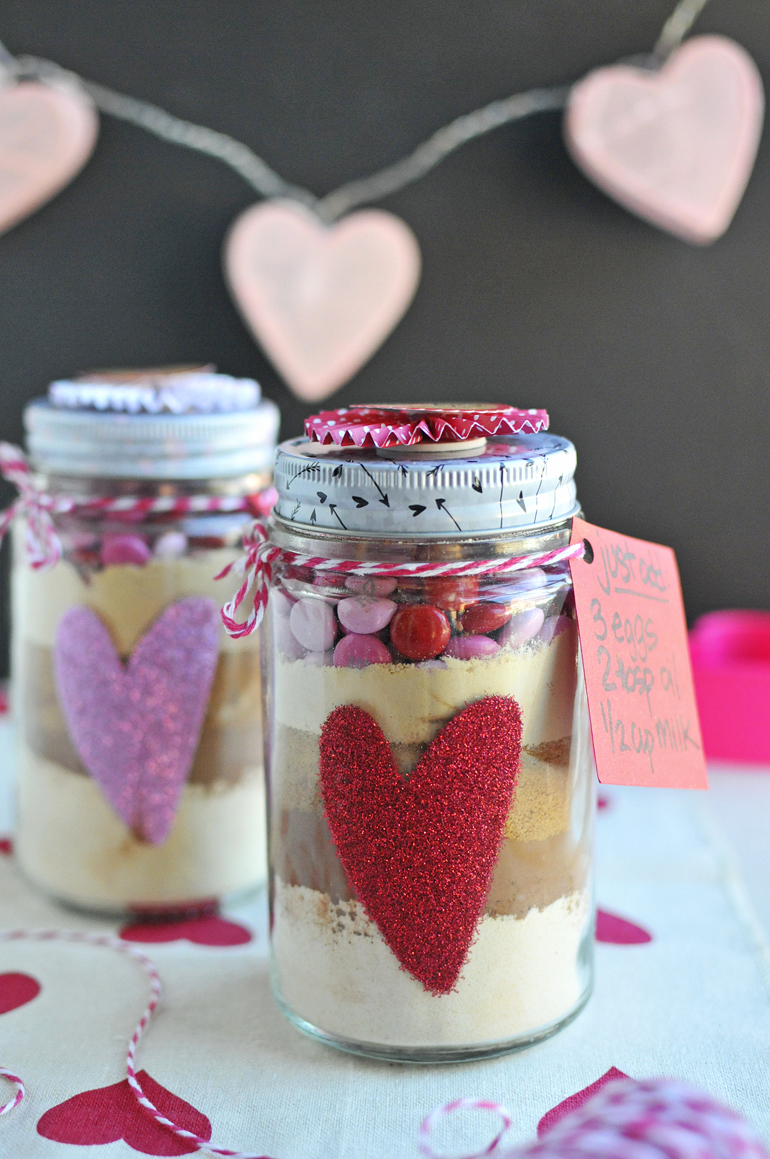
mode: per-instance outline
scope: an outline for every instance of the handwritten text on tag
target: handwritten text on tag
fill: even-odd
[[[575,518],[571,542],[585,541],[591,546],[584,558],[571,561],[591,727],[599,781],[608,784],[685,788],[708,788],[707,775],[690,665],[685,618],[676,558],[671,548],[623,536]]]

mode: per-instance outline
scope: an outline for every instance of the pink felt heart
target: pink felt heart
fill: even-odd
[[[245,926],[216,915],[208,915],[190,919],[165,922],[150,922],[138,923],[121,928],[119,937],[123,940],[144,943],[160,943],[184,940],[200,945],[221,947],[248,944],[252,939],[252,934]]]
[[[566,1115],[575,1111],[602,1089],[608,1083],[629,1078],[625,1073],[613,1066],[593,1083],[568,1097],[543,1115],[538,1124],[537,1133],[539,1137],[545,1134]]]
[[[40,993],[41,985],[36,979],[24,973],[10,972],[0,974],[0,1014],[5,1014],[22,1006],[33,1000]]]
[[[153,1156],[179,1156],[200,1152],[196,1142],[184,1140],[158,1123],[138,1102],[127,1081],[123,1080],[112,1085],[81,1092],[47,1110],[38,1121],[37,1131],[40,1136],[64,1144],[87,1146],[102,1145],[123,1140],[136,1151]],[[211,1138],[211,1124],[208,1118],[189,1103],[160,1085],[143,1069],[137,1076],[147,1096],[164,1115],[178,1125],[204,1139]]]
[[[723,234],[731,222],[752,171],[762,127],[764,100],[761,78],[753,60],[741,46],[719,36],[694,37],[677,50],[658,73],[620,64],[594,71],[572,89],[565,120],[565,141],[577,165],[603,190],[640,217],[694,244],[708,244]]]
[[[604,943],[622,945],[634,945],[652,942],[652,935],[643,928],[619,916],[597,909],[596,918],[596,941]]]
[[[0,234],[33,212],[57,193],[79,172],[93,151],[98,132],[98,116],[85,98],[39,83],[25,82],[11,87],[0,88]]]
[[[83,763],[119,817],[139,837],[156,845],[165,842],[173,824],[180,795],[194,758],[217,662],[218,646],[218,612],[213,600],[191,596],[169,606],[139,641],[125,667],[117,654],[104,624],[89,607],[75,607],[60,620],[55,647],[55,673],[59,697],[71,736]]]
[[[301,398],[311,402],[328,396],[357,372],[396,326],[412,299],[418,284],[421,264],[418,244],[411,230],[397,217],[379,210],[355,212],[329,228],[298,203],[269,202],[248,209],[237,219],[226,241],[224,258],[227,281],[244,319],[293,391]]]

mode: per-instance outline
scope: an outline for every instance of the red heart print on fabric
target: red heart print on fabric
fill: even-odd
[[[36,998],[41,990],[41,985],[35,978],[23,973],[10,972],[0,974],[0,1015],[7,1013],[24,1005]]]
[[[241,945],[249,943],[252,939],[252,934],[244,925],[213,915],[178,921],[138,923],[124,927],[120,932],[120,938],[127,941],[145,943],[160,943],[184,940],[200,945],[222,947]]]
[[[539,1121],[537,1129],[538,1138],[543,1135],[566,1115],[577,1109],[607,1084],[616,1080],[630,1078],[626,1074],[613,1066],[595,1082],[565,1099],[546,1113]]]
[[[116,813],[137,836],[153,844],[163,844],[173,826],[179,799],[196,751],[218,658],[219,615],[214,600],[190,596],[169,606],[140,639],[126,665],[121,662],[104,623],[89,607],[73,607],[60,620],[55,645],[55,674],[59,698],[73,742],[85,766]]]
[[[358,899],[403,968],[437,996],[452,991],[471,947],[485,902],[519,772],[522,725],[520,709],[513,698],[496,696],[471,704],[451,720],[431,744],[407,779],[401,776],[382,730],[365,710],[351,705],[334,709],[323,726],[320,743],[320,777],[326,819],[349,880]]]
[[[596,923],[596,940],[603,943],[625,945],[645,944],[652,941],[652,935],[643,928],[621,917],[597,908]]]
[[[0,855],[7,856],[11,856],[13,853],[13,841],[9,836],[4,838],[0,838]]]
[[[159,1124],[137,1101],[126,1079],[112,1085],[82,1092],[51,1108],[42,1115],[37,1125],[38,1134],[50,1140],[73,1145],[95,1145],[111,1143],[122,1139],[135,1150],[151,1156],[179,1156],[199,1151],[195,1143],[181,1139]],[[187,1102],[167,1090],[148,1075],[146,1071],[140,1071],[137,1077],[148,1098],[171,1121],[207,1140],[211,1138],[211,1125],[208,1118]]]
[[[597,798],[597,811],[603,811],[609,809],[612,803],[610,798],[603,794],[599,794]]]

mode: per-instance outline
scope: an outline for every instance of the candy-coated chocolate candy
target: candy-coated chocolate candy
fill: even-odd
[[[345,577],[338,574],[322,573],[316,575],[312,582],[312,586],[320,588],[324,588],[336,592],[341,592],[345,590]]]
[[[503,628],[498,638],[501,646],[512,648],[519,647],[534,637],[544,625],[544,614],[541,608],[531,608],[514,615]]]
[[[141,566],[147,563],[151,557],[151,552],[145,540],[138,535],[104,535],[100,554],[102,563],[106,565],[117,565],[132,564]]]
[[[499,646],[496,641],[485,635],[463,635],[451,638],[444,652],[444,656],[465,660],[489,656],[499,651]]]
[[[187,548],[187,536],[183,533],[179,531],[169,531],[160,536],[155,542],[154,549],[155,558],[168,559],[178,558],[184,555]]]
[[[305,656],[306,650],[297,639],[291,629],[289,616],[276,615],[274,631],[277,648],[281,655],[290,660],[298,660]]]
[[[559,615],[551,617],[543,623],[540,633],[540,638],[546,642],[550,642],[555,637],[570,629],[573,623],[569,616]]]
[[[514,585],[516,589],[516,593],[545,586],[548,581],[548,577],[546,573],[542,568],[532,567],[513,574],[510,578],[510,583]]]
[[[439,608],[431,605],[413,605],[399,608],[390,624],[390,635],[393,646],[403,655],[412,660],[419,661],[431,659],[443,652],[451,636],[451,630],[447,618]]]
[[[363,595],[341,600],[337,607],[337,614],[340,622],[347,631],[360,634],[372,634],[386,627],[394,615],[397,606],[395,602],[387,599]]]
[[[333,608],[321,599],[302,598],[291,608],[290,619],[291,630],[298,642],[309,651],[325,651],[331,648],[337,635],[337,625]]]
[[[363,576],[350,575],[345,578],[345,586],[350,592],[378,597],[384,597],[390,595],[398,585],[397,579],[393,577]]]
[[[457,576],[455,577],[438,577],[427,579],[424,583],[423,594],[426,602],[442,609],[460,611],[477,601],[479,585],[477,576]]]
[[[270,590],[269,599],[269,607],[274,615],[287,619],[289,618],[293,606],[297,602],[295,598],[284,591],[277,588]]]
[[[308,652],[304,657],[304,663],[315,666],[329,666],[333,665],[333,652],[331,650],[323,652]]]
[[[475,634],[482,634],[494,631],[503,626],[511,618],[511,610],[503,604],[480,602],[467,609],[459,618],[460,624],[464,632]]]
[[[391,663],[391,655],[385,644],[375,636],[358,634],[351,632],[340,640],[334,649],[333,660],[334,665],[340,667],[362,668],[371,664],[386,663]]]

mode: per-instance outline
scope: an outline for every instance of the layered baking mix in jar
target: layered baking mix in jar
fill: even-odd
[[[558,1030],[582,1008],[591,987],[593,928],[592,876],[593,760],[569,566],[571,517],[579,512],[574,485],[575,449],[568,441],[545,432],[546,412],[477,407],[356,408],[317,416],[306,424],[307,435],[280,445],[276,465],[277,500],[268,528],[270,588],[263,630],[274,988],[281,1007],[301,1030],[341,1048],[377,1057],[437,1062],[493,1055],[534,1042]]]
[[[206,369],[105,374],[52,384],[47,398],[32,402],[24,412],[36,502],[14,529],[12,698],[20,755],[16,847],[21,867],[32,882],[62,902],[103,912],[188,912],[257,886],[265,876],[260,657],[256,636],[233,641],[223,629],[219,609],[227,593],[214,577],[239,556],[243,529],[269,502],[279,412],[251,380],[237,380]]]

